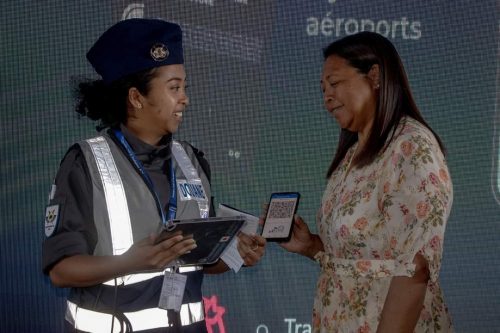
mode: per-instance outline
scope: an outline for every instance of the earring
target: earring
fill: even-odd
[[[142,109],[142,105],[140,102],[137,106],[138,109]]]

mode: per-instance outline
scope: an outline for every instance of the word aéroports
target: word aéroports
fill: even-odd
[[[388,38],[394,39],[417,40],[422,37],[421,21],[412,21],[405,17],[389,20],[385,19],[377,20],[366,18],[337,18],[331,17],[331,12],[329,12],[323,17],[307,17],[306,34],[310,36],[340,37],[353,34],[362,31],[367,31],[376,32]]]

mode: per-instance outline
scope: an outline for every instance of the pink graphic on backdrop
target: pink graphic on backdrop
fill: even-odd
[[[226,333],[224,325],[223,316],[226,311],[224,307],[218,305],[218,299],[216,295],[212,295],[210,298],[204,297],[203,298],[205,309],[205,319],[208,333]]]

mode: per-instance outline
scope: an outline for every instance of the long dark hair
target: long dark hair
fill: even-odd
[[[127,117],[127,104],[128,92],[130,88],[135,87],[142,95],[147,95],[150,89],[150,82],[155,76],[155,68],[132,74],[117,80],[109,84],[105,84],[103,80],[93,80],[85,79],[73,82],[73,93],[76,100],[76,104],[75,111],[80,115],[99,122],[95,129],[100,130],[109,127],[114,127],[126,121]]]
[[[343,58],[353,67],[363,74],[367,74],[374,64],[378,64],[380,84],[374,120],[370,134],[365,145],[352,163],[356,167],[362,167],[372,162],[376,157],[391,141],[395,133],[396,127],[404,116],[408,116],[418,121],[430,130],[434,135],[443,153],[445,153],[444,147],[439,137],[425,121],[416,104],[412,94],[406,73],[399,54],[391,42],[379,34],[372,32],[362,32],[342,38],[328,45],[323,51],[324,60],[333,55]],[[342,128],[336,153],[327,173],[327,179],[339,165],[350,147],[358,141],[357,133]]]

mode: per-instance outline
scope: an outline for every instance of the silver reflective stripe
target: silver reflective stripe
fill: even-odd
[[[164,274],[162,270],[161,272],[140,273],[124,276],[118,278],[117,285],[129,285],[140,282],[153,278],[157,276],[161,276]],[[183,273],[197,271],[204,268],[201,266],[182,266],[178,268],[178,273]],[[104,284],[114,286],[115,284],[114,279],[102,283]],[[169,268],[165,270],[169,272],[172,270]]]
[[[100,136],[95,138],[86,140],[90,146],[98,168],[104,191],[110,226],[113,250],[113,255],[120,255],[130,248],[133,243],[133,238],[129,212],[123,184],[109,146],[104,137]]]
[[[181,144],[173,139],[171,149],[174,156],[182,171],[188,180],[193,180],[200,179],[198,174],[189,157]]]
[[[195,167],[193,165],[191,160],[187,154],[185,150],[179,142],[173,140],[171,148],[172,153],[177,163],[181,169],[187,180],[193,183],[202,184],[202,182]],[[196,200],[198,204],[200,212],[200,217],[205,218],[209,217],[209,206],[208,199],[206,196],[206,190],[205,193],[205,200],[198,199]]]
[[[183,273],[195,271],[201,270],[204,268],[201,266],[182,266],[178,268],[178,272],[181,273]],[[166,271],[170,272],[171,270],[171,268],[167,268]]]
[[[162,276],[163,272],[161,270],[160,272],[144,273],[133,274],[119,277],[117,278],[116,285],[129,285],[140,282],[148,280],[157,276]],[[116,280],[112,279],[105,282],[103,282],[103,284],[113,286],[115,285],[115,281]]]
[[[110,332],[113,319],[114,321],[114,328],[113,332],[120,332],[120,322],[112,315],[82,308],[67,300],[66,320],[77,329],[88,332]],[[166,327],[170,326],[166,310],[158,308],[151,308],[133,312],[124,313],[132,327],[133,331],[152,329]],[[181,324],[184,326],[190,325],[204,320],[204,315],[203,302],[198,302],[183,304],[180,311]]]

